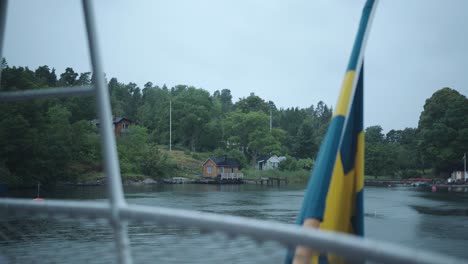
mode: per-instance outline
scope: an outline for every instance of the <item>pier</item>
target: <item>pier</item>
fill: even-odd
[[[288,184],[288,179],[285,177],[262,177],[256,180],[255,181],[256,184],[259,184],[264,185],[262,184],[269,185],[274,185],[276,182],[276,185],[280,185],[281,183]]]
[[[243,173],[220,173],[218,176],[214,177],[203,177],[195,181],[194,182],[194,183],[203,184],[243,184],[244,182],[243,177]]]
[[[163,179],[163,181],[164,183],[169,184],[182,184],[187,183],[190,181],[186,178],[182,177],[171,177],[173,178]]]

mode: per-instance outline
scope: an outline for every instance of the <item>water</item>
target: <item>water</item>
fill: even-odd
[[[406,247],[437,252],[468,259],[468,193],[435,193],[418,191],[406,188],[383,188],[365,187],[365,223],[366,237],[396,243]],[[252,185],[168,185],[164,186],[128,187],[124,191],[128,203],[155,206],[196,210],[290,223],[294,223],[303,198],[304,186],[271,187]],[[282,246],[274,243],[259,244],[247,238],[228,239],[220,234],[202,234],[197,230],[182,230],[176,227],[163,227],[151,224],[130,223],[129,228],[132,251],[136,263],[148,262],[173,263],[210,263],[215,262],[238,263],[282,263],[285,251]],[[20,235],[9,234],[10,241],[0,244],[0,263],[2,263],[1,253],[13,262],[29,263],[48,262],[77,262],[107,263],[114,260],[114,253],[112,232],[105,223],[70,220],[26,220],[24,217],[8,223],[9,227],[22,230]],[[106,193],[105,189],[100,187],[88,187],[84,188],[62,188],[42,191],[42,197],[49,199],[71,199],[104,200]],[[10,195],[34,198],[34,191],[29,192]],[[39,262],[37,257],[44,255]]]

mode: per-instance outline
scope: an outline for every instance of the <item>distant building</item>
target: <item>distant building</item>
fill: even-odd
[[[128,133],[129,126],[133,124],[133,123],[134,122],[129,119],[122,117],[113,117],[112,124],[113,122],[113,127],[115,135],[116,136],[122,136]],[[94,126],[99,127],[100,124],[99,119],[95,119],[91,121],[91,124],[96,125]]]
[[[256,159],[256,169],[261,170],[266,170],[277,169],[279,166],[280,162],[281,162],[287,159],[286,158],[285,156],[279,156],[275,155],[271,156],[262,156]]]
[[[266,166],[267,161],[269,158],[269,156],[261,156],[256,159],[256,163],[255,168],[258,170],[264,170]]]
[[[214,177],[221,176],[222,178],[230,176],[239,176],[239,168],[240,164],[236,159],[229,158],[225,155],[221,157],[211,157],[206,160],[202,165],[203,173],[202,172],[203,177]]]
[[[456,181],[458,180],[463,181],[468,180],[468,172],[463,172],[463,170],[459,171],[454,171],[451,173],[451,177],[452,181]]]

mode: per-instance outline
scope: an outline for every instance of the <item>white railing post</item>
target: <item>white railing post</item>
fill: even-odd
[[[127,206],[124,198],[115,138],[114,132],[112,128],[112,115],[108,89],[104,77],[104,72],[100,58],[96,27],[94,10],[90,0],[83,0],[83,8],[92,67],[94,75],[97,110],[100,123],[101,140],[104,159],[104,171],[107,177],[107,186],[110,203],[111,221],[115,236],[116,247],[118,263],[125,264],[132,263],[129,241],[127,231],[127,223],[123,221],[120,216],[120,210],[126,208]]]

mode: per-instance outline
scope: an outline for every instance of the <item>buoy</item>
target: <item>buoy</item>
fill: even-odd
[[[390,183],[388,186],[388,188],[391,188],[392,187]]]
[[[436,192],[437,191],[437,187],[435,186],[436,185],[432,186],[432,192]]]

